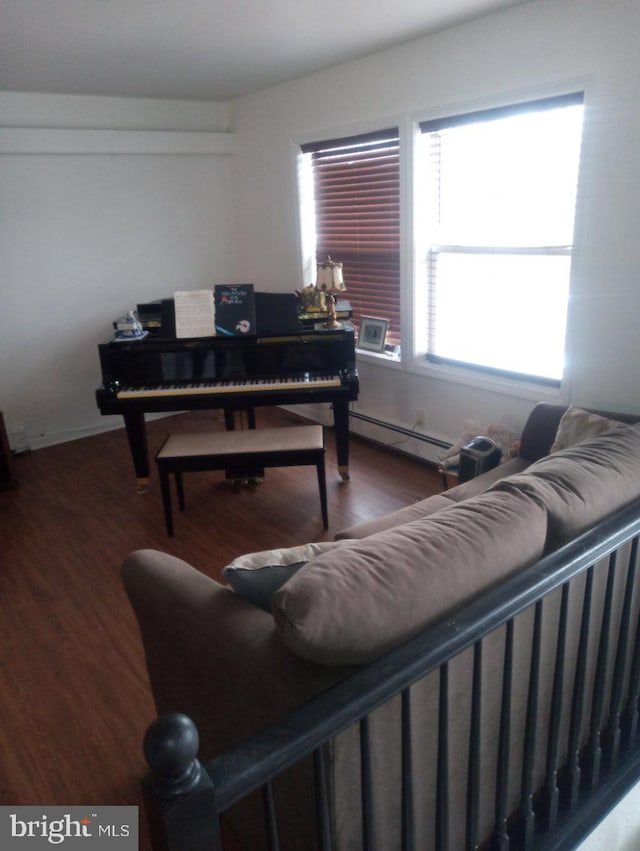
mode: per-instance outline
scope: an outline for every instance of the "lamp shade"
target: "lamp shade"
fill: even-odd
[[[342,262],[333,262],[329,256],[326,261],[317,264],[317,269],[316,288],[322,291],[337,291],[344,292],[346,288],[344,283],[343,274],[343,266]]]

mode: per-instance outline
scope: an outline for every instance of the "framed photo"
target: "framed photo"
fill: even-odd
[[[383,353],[385,349],[386,336],[389,324],[389,320],[363,316],[361,319],[357,347],[363,350]]]

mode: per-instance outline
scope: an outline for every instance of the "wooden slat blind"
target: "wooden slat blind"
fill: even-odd
[[[355,325],[363,315],[388,319],[390,323],[387,342],[398,344],[400,339],[400,218],[399,141],[398,128],[389,128],[380,132],[302,145],[302,153],[311,153],[314,188],[317,262],[324,262],[328,256],[343,263],[343,275],[347,289],[346,297],[352,303]]]

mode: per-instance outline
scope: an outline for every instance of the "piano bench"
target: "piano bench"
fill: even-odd
[[[257,468],[311,465],[316,466],[324,529],[328,529],[328,520],[323,430],[321,425],[311,425],[218,432],[173,434],[169,436],[155,457],[158,467],[167,534],[173,537],[173,524],[170,483],[170,474],[174,474],[180,510],[185,508],[182,473],[189,472],[227,469],[253,471]]]

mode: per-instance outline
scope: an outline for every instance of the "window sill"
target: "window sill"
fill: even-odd
[[[400,365],[401,361],[400,353],[388,352],[372,352],[368,350],[361,349],[356,346],[356,354],[358,358],[378,364],[392,365]]]
[[[467,369],[446,364],[435,364],[418,357],[405,363],[396,355],[371,352],[356,347],[357,359],[361,362],[397,369],[401,368],[412,374],[428,378],[494,392],[509,396],[536,401],[559,402],[568,402],[567,380],[557,388],[537,382],[492,375],[473,369]]]
[[[531,380],[510,378],[488,374],[478,370],[444,364],[436,364],[428,362],[424,359],[416,358],[411,362],[407,364],[407,371],[419,375],[444,381],[487,390],[511,396],[539,401],[560,402],[567,401],[566,379],[559,387],[551,386]]]

